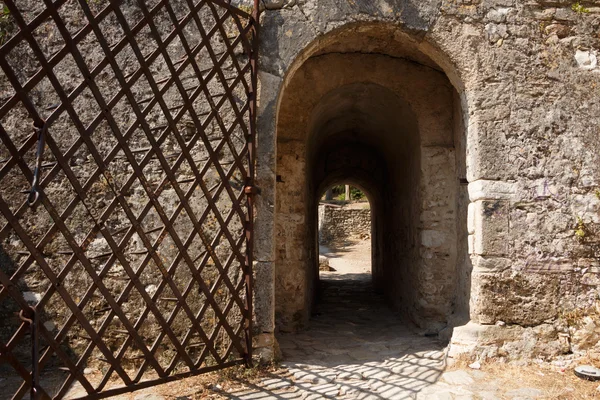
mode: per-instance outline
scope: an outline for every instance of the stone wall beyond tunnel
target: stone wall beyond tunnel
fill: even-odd
[[[364,203],[357,203],[363,208],[358,208],[350,206],[335,206],[325,203],[320,203],[318,207],[318,241],[320,245],[328,245],[342,243],[348,240],[368,240],[371,236],[371,207]]]

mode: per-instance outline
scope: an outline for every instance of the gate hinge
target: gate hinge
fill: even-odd
[[[260,188],[256,187],[258,186],[251,185],[247,185],[244,189],[244,193],[249,196],[253,195],[260,194]]]

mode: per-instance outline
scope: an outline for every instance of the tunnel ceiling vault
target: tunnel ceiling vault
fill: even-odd
[[[335,180],[355,181],[375,193],[380,191],[378,187],[388,178],[387,172],[391,164],[406,164],[417,155],[419,137],[416,119],[408,104],[388,88],[372,83],[355,83],[340,87],[326,94],[314,109],[309,124],[309,133],[307,141],[307,154],[308,170],[312,175],[317,192],[325,185]]]
[[[408,103],[395,94],[392,90],[380,85],[368,82],[359,82],[340,87],[326,94],[313,110],[308,129],[309,134],[308,141],[309,150],[318,148],[334,136],[337,142],[345,136],[350,141],[359,142],[370,145],[385,153],[391,147],[389,142],[393,141],[397,148],[405,147],[410,143],[418,142],[418,131],[416,119]]]
[[[336,184],[350,184],[358,187],[368,193],[370,201],[380,198],[382,194],[382,188],[388,178],[387,166],[379,151],[371,147],[358,143],[350,143],[346,142],[341,145],[324,147],[317,157],[313,172],[313,179],[315,183],[317,198],[329,187]]]
[[[336,53],[340,54],[347,53],[378,54],[409,61],[444,73],[458,91],[462,91],[464,86],[454,65],[448,57],[437,47],[424,38],[419,34],[415,35],[405,31],[400,25],[361,21],[347,24],[328,33],[309,44],[298,56],[287,72],[292,76],[309,58]]]
[[[384,144],[376,142],[377,137],[384,137],[383,132],[389,133],[391,124],[395,124],[401,132],[393,136],[398,138],[412,132],[415,140],[421,140],[421,145],[453,145],[452,138],[446,134],[453,126],[452,114],[446,111],[452,105],[454,89],[447,77],[439,71],[404,60],[377,54],[352,53],[348,54],[331,53],[308,59],[293,75],[289,76],[279,99],[277,119],[277,141],[316,141],[316,144],[308,143],[313,149],[325,136],[345,131],[370,131],[364,139],[376,147],[385,148]],[[319,137],[312,137],[318,131]]]

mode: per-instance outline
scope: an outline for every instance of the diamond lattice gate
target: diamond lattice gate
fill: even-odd
[[[167,381],[251,361],[252,207],[254,164],[257,8],[245,11],[220,0],[6,0],[0,19],[0,263],[0,380],[4,396],[18,398],[106,397]]]

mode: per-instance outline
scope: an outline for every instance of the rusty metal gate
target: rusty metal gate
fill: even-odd
[[[4,0],[0,18],[0,303],[0,398],[101,398],[251,361],[253,194],[258,0],[251,7],[236,7],[223,0]]]

